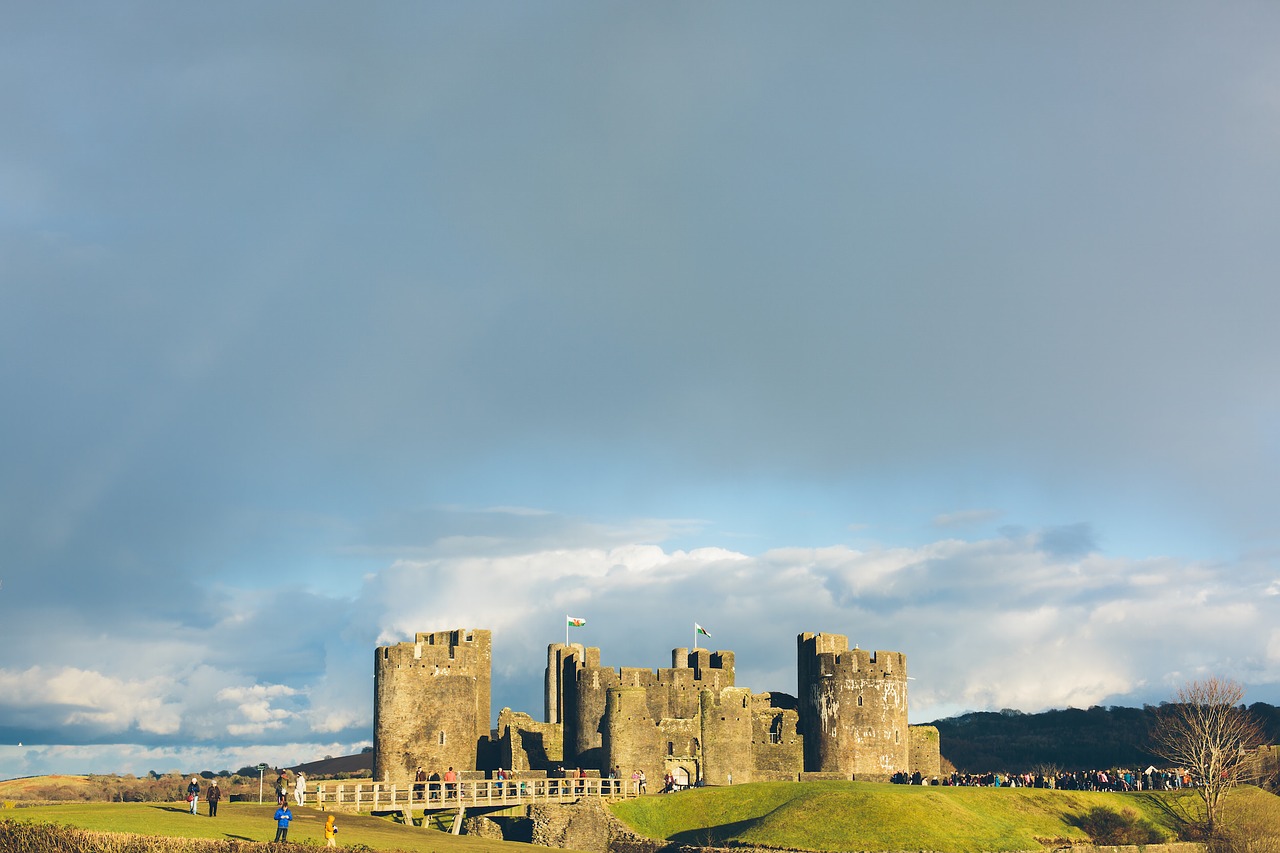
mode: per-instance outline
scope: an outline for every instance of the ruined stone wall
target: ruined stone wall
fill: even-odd
[[[918,771],[924,778],[935,778],[941,776],[940,735],[937,727],[918,725],[909,727],[909,772],[913,773]]]
[[[658,725],[663,752],[660,765],[660,774],[656,777],[646,769],[651,792],[661,790],[663,780],[668,772],[681,784],[694,785],[702,775],[702,731],[699,718],[662,719]],[[622,777],[629,778],[631,772],[626,772]],[[655,778],[658,784],[654,788]]]
[[[895,652],[848,649],[847,636],[805,633],[798,636],[797,671],[798,675],[800,728],[804,735],[805,770],[812,772],[837,772],[863,779],[880,779],[908,768],[909,742],[907,719],[907,679],[905,655]]]
[[[411,780],[417,767],[442,772],[450,766],[458,770],[475,770],[478,754],[490,736],[491,632],[487,630],[463,629],[416,635],[414,641],[375,649],[374,779],[381,782],[398,782]]]
[[[669,848],[668,842],[651,840],[637,834],[612,814],[599,798],[585,798],[574,804],[535,804],[528,807],[531,826],[531,843],[549,848],[564,848],[601,853],[652,853]]]
[[[536,722],[530,715],[505,708],[499,713],[498,726],[499,766],[518,772],[531,770],[548,771],[563,764],[564,726],[558,723]]]
[[[462,833],[473,837],[496,841],[504,841],[504,834],[500,825],[490,818],[483,816],[471,816],[464,819],[462,827]]]
[[[804,768],[803,740],[798,731],[799,718],[795,697],[781,693],[766,693],[753,696],[752,717],[752,760],[753,772],[750,779],[745,778],[741,781],[761,781],[794,780]],[[740,778],[735,771],[734,781]]]

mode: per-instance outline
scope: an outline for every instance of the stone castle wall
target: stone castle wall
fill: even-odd
[[[736,772],[739,782],[750,781],[750,771],[754,765],[752,738],[754,718],[753,696],[749,689],[732,687],[723,689],[717,693],[710,690],[703,691],[700,704],[700,716],[704,755],[703,776],[707,784],[718,785],[728,784]]]
[[[795,697],[782,693],[763,693],[753,697],[752,717],[752,774],[740,781],[765,781],[795,779],[804,768],[803,739],[798,731],[799,718]],[[735,771],[734,782],[739,781],[739,777]]]
[[[940,733],[936,727],[918,725],[909,727],[909,773],[919,772],[924,778],[935,778],[941,776]]]
[[[504,708],[499,713],[497,732],[499,737],[497,764],[515,772],[532,770],[548,772],[564,765],[564,726],[559,723],[545,723],[536,721],[528,714]]]

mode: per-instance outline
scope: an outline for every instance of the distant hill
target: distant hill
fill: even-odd
[[[1021,772],[1048,766],[1071,770],[1144,767],[1162,762],[1150,750],[1150,735],[1159,707],[1150,705],[1139,708],[1093,706],[1087,710],[1069,709],[1027,714],[1018,711],[974,712],[933,722],[940,732],[942,755],[964,773]],[[1264,703],[1257,703],[1248,707],[1262,722],[1270,744],[1280,743],[1280,708]]]
[[[363,752],[359,754],[328,758],[301,764],[288,768],[292,773],[296,774],[300,772],[311,778],[336,776],[341,773],[353,777],[367,776],[372,777],[373,767],[373,752]]]

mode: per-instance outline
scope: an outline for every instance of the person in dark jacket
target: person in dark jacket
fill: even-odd
[[[222,795],[216,779],[215,778],[206,790],[206,798],[208,805],[210,817],[216,817],[218,805]]]

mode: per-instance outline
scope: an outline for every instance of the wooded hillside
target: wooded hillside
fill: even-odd
[[[1152,763],[1160,767],[1161,762],[1150,750],[1149,734],[1159,708],[1151,705],[1137,708],[1095,706],[1086,710],[1076,709],[1054,710],[1031,714],[1010,710],[995,712],[975,712],[931,722],[940,731],[942,755],[964,773],[1021,772],[1052,766],[1065,770],[1124,768],[1144,768]],[[1248,707],[1261,720],[1271,744],[1280,743],[1280,708],[1262,702]]]

